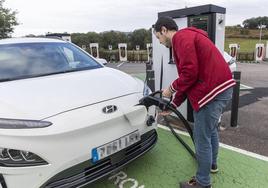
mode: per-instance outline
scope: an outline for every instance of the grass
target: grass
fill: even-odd
[[[224,46],[225,51],[229,53],[229,44],[234,43],[236,43],[240,45],[240,50],[238,51],[243,52],[254,52],[255,50],[255,46],[258,42],[259,44],[259,39],[253,39],[237,38],[225,38],[225,48]],[[266,40],[262,40],[261,43],[264,43],[266,46]]]

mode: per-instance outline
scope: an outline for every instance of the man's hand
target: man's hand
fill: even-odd
[[[167,88],[162,90],[162,96],[167,98],[171,98],[172,94],[173,94],[169,87]],[[169,110],[164,110],[166,111],[159,112],[158,114],[163,116],[167,116],[171,114],[173,112]]]
[[[163,111],[158,113],[158,115],[167,116],[171,114],[173,112],[168,110],[167,111]]]
[[[165,88],[167,89],[163,89],[162,96],[165,97],[170,98],[172,96],[172,92],[171,92],[170,88]]]

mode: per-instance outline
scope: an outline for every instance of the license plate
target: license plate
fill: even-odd
[[[92,162],[94,163],[100,160],[117,152],[141,140],[140,135],[138,131],[135,131],[118,139],[108,143],[96,148],[92,149]]]

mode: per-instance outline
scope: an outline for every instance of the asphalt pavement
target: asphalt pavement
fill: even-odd
[[[268,156],[268,73],[268,63],[253,64],[243,63],[238,63],[237,71],[241,71],[241,83],[245,85],[254,88],[252,89],[248,89],[240,90],[238,122],[238,127],[234,128],[230,127],[230,106],[227,108],[222,120],[223,124],[226,128],[225,130],[220,132],[221,138],[221,142],[243,149],[256,153],[263,155]]]

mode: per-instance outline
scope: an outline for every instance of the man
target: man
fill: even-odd
[[[180,106],[183,101],[188,98],[194,110],[194,123],[193,135],[195,144],[195,148],[198,167],[196,174],[190,181],[180,183],[180,188],[211,188],[210,172],[217,172],[217,157],[219,144],[217,126],[218,120],[223,110],[232,96],[232,87],[236,82],[232,79],[232,75],[228,66],[220,52],[210,40],[205,31],[191,27],[179,30],[173,19],[169,17],[159,17],[154,26],[154,34],[161,44],[168,48],[172,47],[173,55],[177,68],[178,74],[178,78],[171,83],[169,87],[163,90],[163,96],[168,97],[175,94],[172,104],[176,107]],[[164,111],[160,115],[168,115],[172,112]]]

